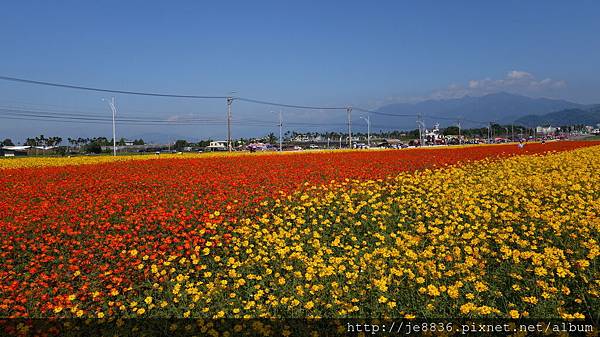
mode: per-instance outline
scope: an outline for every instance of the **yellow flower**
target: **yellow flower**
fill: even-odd
[[[488,288],[483,282],[478,281],[478,282],[475,283],[475,289],[479,292],[483,292],[489,289]]]
[[[429,295],[435,297],[440,295],[440,292],[436,286],[432,285],[428,285],[427,290]]]

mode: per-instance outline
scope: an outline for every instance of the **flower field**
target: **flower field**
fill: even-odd
[[[523,149],[508,145],[381,151],[353,151],[334,153],[186,156],[139,160],[95,158],[34,158],[0,160],[0,317],[375,317],[598,317],[600,292],[599,268],[600,192],[600,142],[556,142],[544,144],[529,144]]]

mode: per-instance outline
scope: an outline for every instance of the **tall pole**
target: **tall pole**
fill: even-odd
[[[361,116],[360,118],[365,120],[367,124],[367,135],[368,147],[370,147],[370,129],[371,131],[370,122],[370,114],[368,114],[366,118]]]
[[[463,144],[462,143],[461,134],[461,123],[460,119],[457,121],[458,131],[459,145]]]
[[[282,127],[283,123],[282,116],[282,110],[280,110],[279,113],[279,150],[281,153],[282,149]]]
[[[367,116],[368,132],[368,145],[369,149],[371,145],[370,141],[371,137],[370,138],[371,132],[370,115],[370,113],[369,112]]]
[[[112,112],[112,124],[113,142],[113,156],[116,156],[116,131],[115,120],[116,112],[115,97],[112,97],[110,101],[108,101],[110,107]]]
[[[511,131],[512,135],[511,140],[513,142],[515,141],[514,137],[515,139],[514,130],[514,124],[511,124]]]
[[[423,146],[423,132],[424,124],[421,113],[419,113],[417,117],[417,123],[419,130],[419,146]]]
[[[347,107],[348,128],[349,146],[350,150],[352,147],[352,141],[351,122],[351,117],[352,107]]]
[[[228,151],[231,152],[232,150],[231,131],[231,106],[233,101],[233,97],[227,97],[227,105],[228,109],[227,114],[227,141]]]

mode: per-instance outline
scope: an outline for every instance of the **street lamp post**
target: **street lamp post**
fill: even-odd
[[[227,103],[227,147],[229,152],[233,151],[232,150],[231,128],[231,118],[232,120],[231,106],[233,102],[233,97],[229,96],[231,97],[227,97],[226,101]]]
[[[113,156],[116,156],[116,131],[115,120],[116,112],[115,97],[112,97],[110,101],[105,100],[107,99],[102,99],[103,101],[107,101],[111,109],[112,113],[112,123],[113,143]]]
[[[280,109],[279,114],[279,147],[280,153],[282,150],[282,141],[283,143],[282,132],[283,121],[282,116],[282,112]]]
[[[367,138],[368,144],[367,144],[370,149],[370,131],[371,127],[370,120],[370,114],[368,114],[366,118],[362,116],[360,118],[366,121],[367,125]]]
[[[279,130],[279,151],[282,152],[282,129],[283,123],[282,114],[282,110],[280,110],[279,113],[279,124],[278,122]],[[272,110],[271,113],[274,113]]]

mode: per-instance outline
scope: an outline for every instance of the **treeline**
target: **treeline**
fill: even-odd
[[[47,137],[42,135],[31,138],[27,138],[23,145],[27,146],[48,147],[61,147],[66,152],[74,151],[92,153],[102,153],[102,147],[113,146],[113,139],[104,137],[82,138],[67,138],[67,146],[63,145],[63,138],[58,136]],[[487,136],[512,138],[512,135],[519,136],[535,135],[535,129],[522,126],[511,125],[492,124],[488,127],[460,129],[460,135],[469,138],[487,138]],[[285,142],[293,141],[297,136],[305,136],[312,140],[320,137],[322,141],[326,140],[337,141],[340,137],[347,140],[348,134],[341,132],[304,132],[287,130],[283,136]],[[419,129],[415,129],[407,131],[398,130],[386,131],[380,130],[371,132],[371,139],[401,139],[406,140],[419,138]],[[180,139],[169,145],[163,147],[179,151],[189,148],[197,149],[206,147],[214,140],[210,139],[193,142]],[[244,145],[254,142],[260,142],[274,144],[279,143],[279,137],[272,132],[262,137],[248,138],[240,138],[233,140],[234,146]],[[559,127],[562,132],[580,132],[586,130],[586,125],[564,125]],[[439,130],[442,135],[459,135],[459,126],[449,126]],[[0,141],[0,146],[13,146],[16,144],[9,138]],[[353,132],[353,137],[366,138],[368,133],[362,132]],[[132,140],[132,145],[147,145],[143,139]],[[126,146],[127,142],[123,137],[116,142],[117,146]]]

